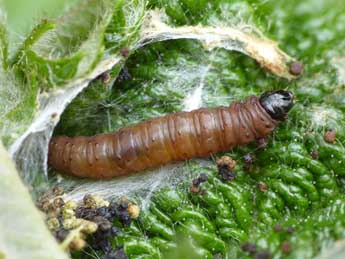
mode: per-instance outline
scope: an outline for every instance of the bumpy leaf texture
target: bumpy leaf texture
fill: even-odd
[[[126,195],[139,198],[146,213],[136,227],[146,231],[127,231],[124,239],[117,241],[119,245],[124,244],[129,254],[135,243],[149,248],[143,255],[157,257],[166,252],[162,243],[172,241],[176,247],[176,237],[187,232],[194,233],[192,245],[199,254],[208,257],[217,253],[231,257],[246,257],[238,245],[251,237],[261,249],[268,249],[278,257],[283,256],[279,246],[287,237],[264,227],[279,223],[285,227],[301,225],[296,238],[289,240],[296,248],[290,258],[311,257],[337,239],[343,237],[343,223],[339,217],[343,212],[344,194],[343,181],[345,157],[344,144],[345,81],[344,70],[344,42],[342,36],[345,29],[344,5],[339,1],[223,1],[160,0],[154,1],[89,1],[82,2],[59,19],[45,20],[37,25],[15,53],[9,53],[5,26],[0,29],[2,46],[1,101],[2,109],[0,125],[2,139],[9,148],[26,182],[38,191],[57,183],[70,189],[69,198],[79,200],[87,192],[97,193],[107,197]],[[198,161],[165,168],[137,176],[105,182],[88,181],[66,177],[55,172],[46,175],[47,144],[56,125],[60,121],[54,133],[72,136],[110,132],[122,126],[176,111],[229,104],[233,100],[242,99],[251,94],[260,94],[265,90],[288,88],[296,93],[297,103],[288,120],[271,139],[268,149],[260,152],[253,146],[232,151],[231,155],[241,161],[243,155],[250,153],[257,157],[252,174],[239,169],[239,178],[235,183],[223,184],[215,178],[206,189],[218,196],[217,204],[225,205],[223,216],[232,222],[218,222],[210,215],[220,209],[208,200],[188,197],[186,184],[200,172],[210,173],[210,178],[216,174],[211,161]],[[164,196],[164,186],[176,186],[186,211],[196,211],[194,216],[179,216],[156,197]],[[172,236],[149,228],[154,218],[150,213],[156,205],[177,228],[171,228],[159,218],[154,224],[162,224]],[[296,58],[304,62],[304,77],[297,79],[289,70],[289,66]],[[329,129],[337,129],[337,141],[332,147],[323,141],[323,134]],[[256,187],[259,181],[268,185],[269,191],[263,194]],[[201,226],[208,223],[217,227],[202,234]],[[332,216],[326,229],[321,231],[328,211]],[[106,81],[98,76],[109,70],[111,81]],[[321,161],[311,160],[310,153],[317,150]],[[338,232],[330,236],[337,221]],[[219,196],[217,186],[222,186]],[[185,223],[183,217],[191,219]],[[311,217],[304,222],[306,215]],[[310,245],[317,238],[316,244]]]

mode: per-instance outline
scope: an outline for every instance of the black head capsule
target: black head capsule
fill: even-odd
[[[273,119],[281,121],[285,119],[287,114],[290,110],[292,107],[294,103],[293,102],[294,96],[292,92],[283,90],[276,90],[278,91],[267,92],[263,93],[260,97],[259,101],[262,106]]]

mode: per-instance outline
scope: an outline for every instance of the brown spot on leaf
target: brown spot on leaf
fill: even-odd
[[[313,150],[311,153],[311,157],[314,159],[318,159],[319,157],[319,152],[317,150]]]
[[[261,181],[259,182],[258,182],[257,186],[260,191],[263,192],[267,192],[269,188],[267,184]]]
[[[246,242],[242,244],[241,248],[242,250],[251,254],[255,254],[257,252],[257,248],[255,244],[248,242]]]
[[[281,251],[286,254],[289,254],[291,251],[291,246],[289,242],[288,241],[284,241],[281,245]]]
[[[303,64],[301,62],[297,61],[290,63],[289,71],[292,75],[297,76],[301,75],[303,71]]]
[[[277,232],[281,232],[283,229],[281,225],[280,224],[276,224],[274,227],[274,231]]]
[[[120,54],[124,57],[128,57],[130,53],[130,51],[128,47],[124,47],[120,50]]]
[[[336,130],[334,129],[329,129],[331,130],[327,130],[324,134],[324,140],[329,143],[334,143],[336,140]]]

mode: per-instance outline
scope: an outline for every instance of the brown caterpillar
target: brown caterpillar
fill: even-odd
[[[100,178],[109,178],[141,171],[167,164],[173,161],[181,161],[197,157],[206,157],[213,153],[229,150],[237,145],[244,145],[256,139],[263,138],[272,132],[280,121],[285,119],[287,113],[293,105],[293,94],[287,91],[280,90],[265,93],[259,97],[251,96],[244,102],[234,102],[228,107],[220,107],[212,109],[203,108],[188,112],[181,112],[145,121],[135,125],[124,127],[113,133],[107,134],[100,134],[90,137],[81,136],[72,138],[65,136],[53,137],[49,145],[48,164],[57,170],[81,177]]]

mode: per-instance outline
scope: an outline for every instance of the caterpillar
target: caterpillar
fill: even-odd
[[[81,136],[76,137],[58,136],[52,138],[49,144],[48,164],[57,170],[77,176],[101,179],[124,175],[158,167],[176,161],[182,161],[197,157],[206,157],[214,153],[229,150],[237,146],[246,144],[257,139],[264,138],[274,130],[280,121],[284,120],[293,105],[293,93],[283,90],[279,90],[271,92],[266,92],[259,97],[255,96],[248,97],[245,102],[234,102],[228,107],[223,106],[211,109],[202,108],[189,112],[180,112],[152,119],[133,125],[124,127],[112,133],[95,135],[91,137]]]

